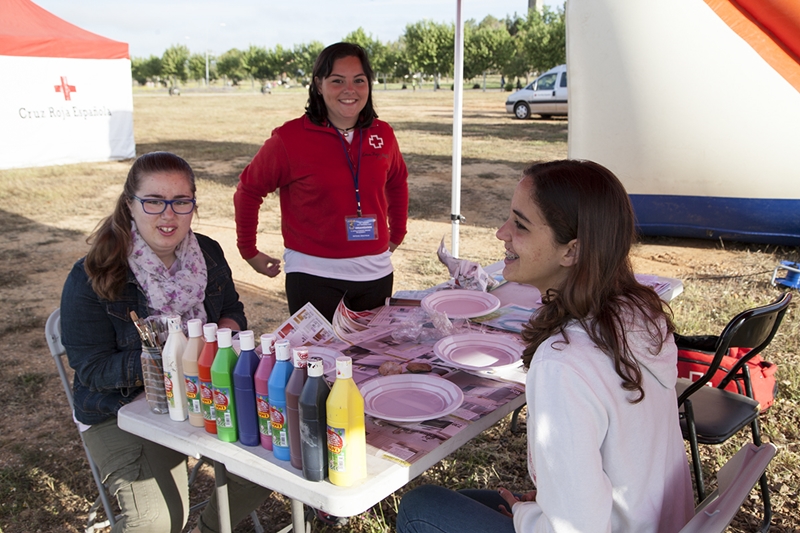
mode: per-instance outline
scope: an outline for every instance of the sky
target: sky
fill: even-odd
[[[166,49],[175,44],[185,44],[193,54],[208,52],[218,55],[232,48],[247,49],[251,44],[272,49],[278,44],[286,48],[316,40],[326,45],[339,41],[350,32],[362,27],[368,35],[383,42],[394,41],[403,34],[406,25],[427,19],[440,23],[454,23],[456,15],[456,0],[226,0],[32,0],[38,5],[70,23],[108,38],[128,43],[131,57],[161,56]],[[528,0],[462,0],[463,20],[474,19],[478,22],[488,15],[501,19],[516,14],[522,15],[527,12]],[[563,0],[544,0],[544,4],[554,9],[563,5]]]

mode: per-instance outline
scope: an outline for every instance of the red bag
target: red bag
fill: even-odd
[[[678,346],[678,376],[695,381],[705,374],[713,359],[714,355],[713,347],[716,337],[685,337],[676,335],[676,342]],[[746,364],[748,368],[753,391],[754,399],[759,402],[762,413],[772,405],[777,394],[777,384],[775,376],[777,365],[763,360],[759,354],[755,354]],[[729,349],[728,355],[724,356],[719,368],[707,385],[717,387],[740,358],[750,352],[749,348],[734,348]],[[725,390],[745,395],[744,381],[739,377],[732,380],[726,385]]]

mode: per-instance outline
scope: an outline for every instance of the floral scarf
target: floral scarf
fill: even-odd
[[[128,259],[128,263],[136,279],[146,295],[151,314],[172,315],[180,315],[184,323],[193,318],[201,319],[205,323],[207,317],[203,302],[207,283],[207,267],[197,239],[191,229],[175,251],[177,258],[176,264],[169,271],[141,236],[134,222],[132,220],[132,246]]]

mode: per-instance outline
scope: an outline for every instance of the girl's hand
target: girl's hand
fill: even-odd
[[[261,252],[246,261],[248,262],[254,270],[269,277],[276,277],[280,272],[280,260],[267,255]]]
[[[513,505],[518,502],[523,501],[527,502],[530,501],[536,501],[536,497],[537,491],[532,491],[522,494],[519,498],[508,490],[502,487],[497,490],[500,495],[507,503],[509,508],[513,509]],[[504,506],[500,506],[499,511],[504,515],[508,517],[514,517]]]

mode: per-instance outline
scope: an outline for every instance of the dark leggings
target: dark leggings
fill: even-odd
[[[286,273],[285,285],[289,311],[292,315],[309,302],[328,320],[332,321],[334,313],[340,301],[344,296],[346,306],[352,311],[362,311],[372,309],[384,305],[386,299],[392,295],[393,289],[393,273],[374,281],[359,282],[320,277],[303,273]]]

